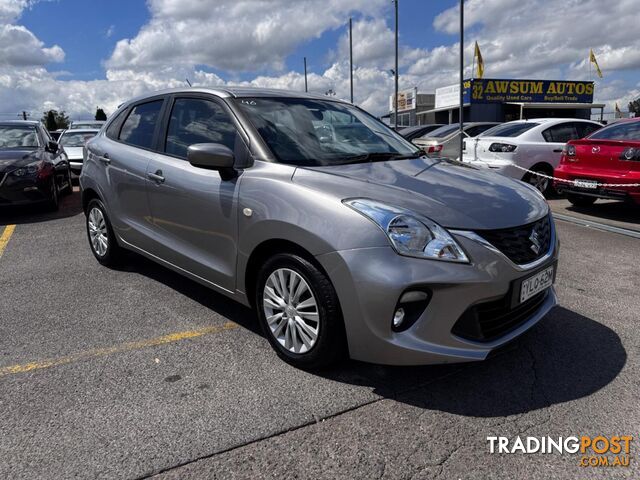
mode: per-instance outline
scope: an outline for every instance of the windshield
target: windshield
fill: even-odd
[[[38,136],[35,127],[22,125],[18,126],[0,125],[0,149],[23,148],[37,148],[39,145]]]
[[[85,145],[88,141],[96,135],[96,132],[79,132],[75,133],[67,132],[61,136],[60,141],[61,144],[66,147],[81,147]]]
[[[446,125],[437,129],[433,130],[422,137],[421,138],[431,137],[436,138],[440,138],[445,137],[459,130],[461,125],[459,124],[454,124]]]
[[[519,122],[515,123],[511,123],[501,124],[493,127],[485,131],[481,136],[486,137],[490,136],[507,137],[516,137],[535,127],[539,125],[539,123],[531,122]]]
[[[350,105],[337,102],[302,98],[242,98],[235,101],[252,123],[279,161],[288,164],[306,166],[319,166],[352,163],[366,161],[399,159],[420,155],[421,151],[383,124],[366,113]]]

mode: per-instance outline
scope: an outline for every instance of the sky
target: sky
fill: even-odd
[[[309,90],[321,94],[332,89],[341,99],[349,96],[348,18],[353,17],[354,68],[354,102],[377,116],[386,113],[393,88],[394,40],[394,7],[390,0],[0,0],[0,120],[15,117],[24,109],[37,119],[48,109],[64,110],[75,119],[91,118],[98,106],[111,113],[127,98],[158,89],[186,85],[185,79],[198,86],[246,85],[304,90],[303,57],[307,57]],[[638,0],[465,0],[465,74],[471,76],[474,41],[480,44],[487,78],[596,80],[595,101],[606,103],[611,112],[616,101],[624,112],[629,101],[640,96],[640,36],[634,34],[637,30]],[[400,90],[417,86],[420,92],[433,93],[435,89],[458,81],[459,15],[457,0],[399,0],[400,50]],[[592,47],[605,77],[599,80],[589,68],[588,52]]]

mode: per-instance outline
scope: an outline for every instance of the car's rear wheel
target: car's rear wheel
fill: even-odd
[[[101,201],[97,199],[94,199],[89,202],[86,212],[86,221],[87,233],[91,249],[93,254],[100,264],[107,266],[113,266],[118,264],[122,257],[122,250],[117,243],[110,223],[104,207]]]
[[[258,272],[255,304],[260,322],[266,337],[279,356],[289,363],[299,368],[312,369],[327,367],[343,357],[346,351],[346,343],[342,316],[336,292],[327,276],[314,265],[303,257],[292,254],[277,254],[269,259]]]
[[[536,166],[531,169],[531,171],[526,174],[523,180],[536,188],[546,197],[551,196],[554,190],[553,187],[553,180],[546,177],[553,177],[553,171],[549,168],[542,166]]]
[[[587,207],[593,205],[597,199],[596,197],[589,196],[577,194],[567,194],[567,198],[570,203],[575,206],[582,207]]]

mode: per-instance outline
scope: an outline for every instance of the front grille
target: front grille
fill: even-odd
[[[551,245],[551,223],[549,214],[542,219],[530,224],[524,226],[506,229],[477,231],[476,233],[482,237],[496,248],[516,264],[521,265],[530,263],[542,257],[548,252]]]
[[[515,329],[528,320],[542,305],[548,294],[547,289],[524,302],[512,308],[510,303],[512,294],[508,294],[500,299],[475,305],[466,310],[453,327],[452,333],[460,337],[471,340],[485,342],[498,338]]]

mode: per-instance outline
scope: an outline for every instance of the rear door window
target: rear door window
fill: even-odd
[[[579,138],[584,138],[603,127],[599,124],[595,124],[584,122],[579,122],[576,124],[578,130]]]
[[[127,144],[148,149],[152,149],[155,129],[163,103],[163,99],[137,105],[132,109],[124,123],[120,132],[119,140]]]
[[[571,140],[575,139],[580,138],[574,122],[569,122],[555,125],[543,131],[542,135],[546,142],[553,143],[565,143]]]

